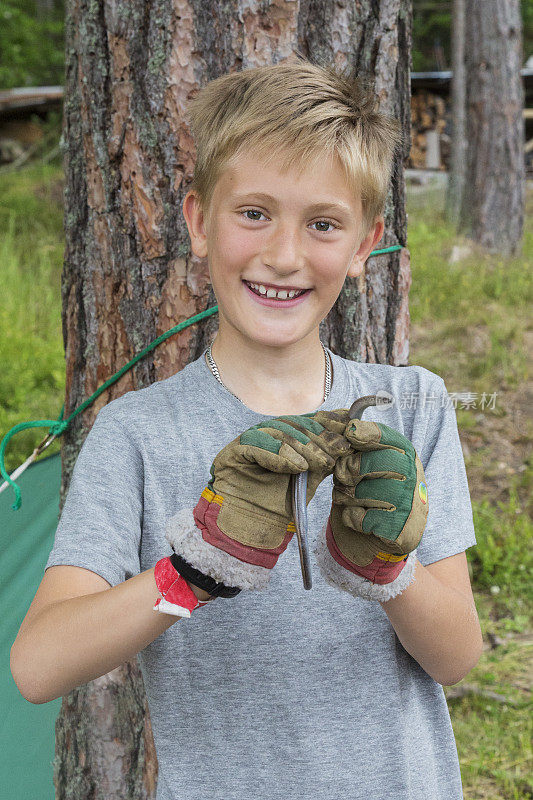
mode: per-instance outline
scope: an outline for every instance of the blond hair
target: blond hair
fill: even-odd
[[[197,155],[191,188],[197,192],[203,209],[207,211],[216,184],[223,171],[244,151],[248,150],[267,163],[273,160],[284,171],[293,167],[302,170],[337,154],[344,169],[349,187],[362,201],[364,235],[384,211],[396,146],[402,142],[401,127],[396,120],[375,110],[376,100],[368,82],[328,64],[314,64],[302,57],[297,59],[225,74],[207,83],[190,102],[188,108],[190,128],[196,144]]]

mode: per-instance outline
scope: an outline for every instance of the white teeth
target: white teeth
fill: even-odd
[[[264,285],[255,283],[247,282],[250,287],[264,296],[268,298],[274,298],[283,300],[290,299],[303,293],[305,290],[281,290],[277,291],[272,288],[267,289]]]

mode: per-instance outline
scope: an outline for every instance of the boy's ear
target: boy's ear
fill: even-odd
[[[356,277],[362,273],[366,261],[371,252],[375,249],[376,244],[381,240],[384,230],[384,218],[381,216],[375,219],[374,224],[366,237],[362,240],[358,249],[353,255],[351,263],[347,272],[347,276],[352,277]]]
[[[182,204],[183,214],[187,225],[191,243],[192,252],[199,258],[205,258],[207,255],[207,235],[205,229],[205,224],[204,213],[201,207],[198,195],[192,190],[186,194]]]

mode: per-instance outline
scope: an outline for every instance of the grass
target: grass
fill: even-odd
[[[533,226],[525,225],[522,256],[512,258],[490,255],[474,246],[470,255],[454,264],[449,264],[448,259],[458,238],[444,220],[442,210],[434,202],[410,212],[408,239],[412,260],[413,285],[410,296],[410,313],[412,324],[428,324],[428,340],[425,346],[432,346],[429,356],[436,372],[460,377],[472,387],[502,385],[517,388],[528,376],[527,353],[524,344],[526,332],[532,330],[530,309],[533,301],[533,282],[530,277],[533,264]],[[451,343],[457,360],[456,371],[442,346],[443,339]],[[470,334],[476,334],[478,350],[470,359],[468,346]],[[533,204],[530,196],[529,212]],[[467,240],[459,240],[464,247]]]
[[[478,402],[483,393],[494,396],[494,406],[456,409],[461,442],[467,446],[465,461],[471,494],[477,545],[466,553],[486,648],[479,662],[462,683],[445,690],[457,744],[466,800],[522,800],[533,797],[530,700],[532,661],[533,562],[531,552],[533,463],[531,453],[533,434],[526,389],[531,380],[531,320],[533,248],[533,192],[528,192],[526,221],[521,254],[512,258],[490,255],[471,245],[447,224],[443,211],[444,192],[430,189],[424,192],[408,191],[409,228],[408,239],[412,263],[410,362],[422,365],[444,377],[448,391],[473,392]],[[449,261],[454,245],[471,247],[471,254],[452,265]],[[463,697],[454,697],[455,691],[464,683],[474,690]],[[496,700],[486,696],[487,689],[505,699]],[[504,642],[492,648],[489,641]]]
[[[525,800],[533,795],[531,747],[532,727],[531,705],[528,700],[529,690],[522,676],[527,673],[531,658],[530,648],[510,641],[495,652],[485,653],[479,664],[468,676],[468,682],[475,684],[479,691],[488,690],[501,696],[502,700],[495,700],[483,695],[470,695],[460,698],[447,700],[459,752],[465,800]]]
[[[412,328],[410,360],[440,374],[444,379],[449,391],[468,391],[489,396],[496,392],[495,408],[458,409],[457,418],[461,437],[477,440],[480,444],[465,460],[471,493],[478,546],[467,554],[477,591],[492,593],[492,619],[483,620],[488,628],[501,618],[511,620],[514,626],[531,625],[533,560],[526,543],[532,539],[531,502],[533,474],[530,445],[533,438],[531,423],[524,422],[518,437],[507,409],[516,397],[520,398],[523,386],[531,377],[528,337],[532,327],[530,311],[533,295],[533,283],[530,277],[533,264],[533,229],[529,223],[533,209],[533,194],[528,194],[528,211],[521,256],[512,258],[490,255],[475,247],[470,256],[451,266],[448,262],[454,244],[466,245],[468,240],[456,236],[444,219],[442,192],[438,198],[429,192],[422,204],[416,194],[408,196],[409,218],[408,241],[412,256],[412,283],[410,306]],[[509,448],[505,457],[510,458],[514,440],[522,440],[529,453],[515,471],[511,468],[505,483],[503,500],[494,498],[493,482],[500,475],[504,438]],[[501,447],[496,453],[491,446],[495,440]]]
[[[59,189],[62,172],[58,166],[37,164],[20,171],[0,175],[0,290],[0,351],[2,355],[2,380],[0,384],[0,436],[4,435],[13,426],[20,422],[36,419],[57,419],[62,408],[65,386],[65,372],[61,322],[61,274],[63,250],[61,193]],[[7,445],[5,462],[7,470],[11,471],[26,458],[47,433],[45,428],[25,430],[17,434]],[[46,451],[47,455],[60,450],[57,440]]]
[[[503,644],[486,649],[478,664],[460,685],[446,689],[456,739],[467,800],[517,800],[533,796],[531,753],[531,709],[528,704],[531,664],[529,635],[532,629],[531,493],[533,466],[530,453],[533,433],[527,419],[525,387],[530,379],[531,324],[528,313],[532,297],[533,228],[530,224],[533,196],[529,195],[522,255],[510,259],[488,255],[477,250],[454,266],[447,263],[454,245],[467,243],[447,225],[442,211],[443,191],[408,192],[409,232],[413,281],[410,295],[411,327],[411,361],[442,375],[449,391],[469,391],[497,395],[494,408],[457,408],[457,418],[462,443],[469,448],[465,455],[478,545],[466,552],[484,638],[498,637]],[[61,170],[59,164],[33,165],[15,173],[0,173],[0,294],[0,347],[3,373],[0,385],[0,438],[16,423],[33,419],[57,419],[63,402],[65,383],[61,317],[61,269],[63,256]],[[22,462],[46,433],[46,428],[18,433],[8,444],[5,463],[9,472]],[[452,695],[464,682],[475,691],[459,698]],[[501,702],[486,696],[488,689],[506,699]],[[45,453],[59,451],[59,439]]]
[[[477,536],[484,545],[472,554],[472,562],[476,567],[476,580],[478,588],[488,590],[500,589],[500,586],[513,587],[512,598],[533,600],[533,587],[530,579],[532,574],[528,569],[531,565],[524,556],[523,550],[531,532],[530,519],[522,512],[516,488],[512,487],[510,500],[506,503],[498,502],[496,509],[488,498],[476,502],[476,514],[475,527]],[[499,590],[492,593],[499,596]],[[509,604],[509,595],[505,600]],[[506,559],[501,559],[504,552]]]

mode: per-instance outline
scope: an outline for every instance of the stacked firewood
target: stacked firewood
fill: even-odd
[[[427,135],[428,130],[437,131],[439,135],[440,147],[440,169],[448,168],[449,148],[449,137],[445,130],[447,126],[449,111],[445,98],[423,89],[414,92],[411,98],[411,143],[410,154],[407,166],[416,169],[426,169]]]

